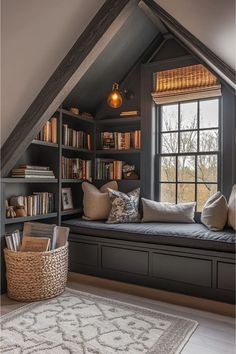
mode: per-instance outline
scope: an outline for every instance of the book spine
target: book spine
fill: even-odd
[[[52,117],[51,120],[51,142],[53,143],[57,143],[57,119],[56,117]]]

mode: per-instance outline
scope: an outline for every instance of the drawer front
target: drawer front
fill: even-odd
[[[219,289],[230,290],[234,291],[235,289],[235,264],[231,264],[222,262],[218,262],[218,276],[217,281],[218,279],[217,286]]]
[[[181,282],[197,285],[211,287],[212,270],[212,266],[211,261],[206,260],[187,257],[177,256],[164,254],[160,254],[154,253],[152,260],[152,266],[153,276],[160,278]]]
[[[90,244],[77,242],[69,242],[69,252],[70,262],[80,264],[92,266],[97,266],[98,264],[98,246],[94,244]]]
[[[130,249],[124,249],[116,247],[104,246],[102,248],[102,267],[105,269],[115,270],[129,273],[133,273],[143,275],[148,275],[148,252],[142,251],[138,251]]]

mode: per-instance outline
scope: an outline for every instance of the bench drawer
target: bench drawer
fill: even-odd
[[[118,248],[119,247],[102,246],[102,268],[107,269],[143,275],[148,275],[148,252],[142,251],[138,251],[130,249]]]
[[[152,268],[153,276],[156,277],[170,280],[192,284],[197,285],[211,287],[212,270],[212,266],[211,261],[195,258],[154,253],[152,260]]]
[[[85,243],[79,242],[69,242],[69,258],[71,263],[84,264],[82,265],[97,266],[98,264],[98,246],[94,244]]]
[[[234,291],[235,289],[235,265],[233,264],[226,263],[222,262],[218,262],[218,278],[217,286],[219,289],[230,290]]]

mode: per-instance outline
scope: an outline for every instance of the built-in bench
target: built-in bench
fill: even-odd
[[[234,231],[230,229],[218,232],[209,231],[203,224],[140,223],[126,224],[108,224],[98,221],[87,221],[80,219],[72,219],[64,222],[65,225],[70,227],[70,236],[69,240],[70,250],[70,262],[69,266],[71,271],[114,279],[177,292],[233,303],[235,298],[235,244],[236,236]]]

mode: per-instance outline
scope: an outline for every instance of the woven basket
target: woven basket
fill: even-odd
[[[10,298],[20,301],[33,301],[51,298],[58,295],[64,291],[66,286],[68,271],[68,242],[65,246],[46,252],[16,252],[8,249],[4,249],[5,260],[6,264],[7,291]]]

